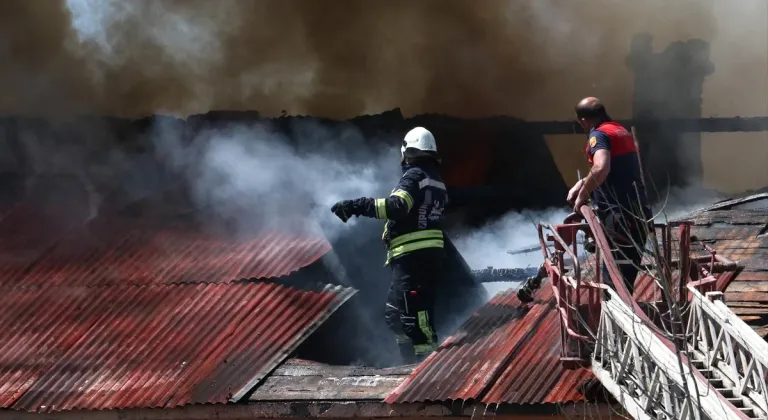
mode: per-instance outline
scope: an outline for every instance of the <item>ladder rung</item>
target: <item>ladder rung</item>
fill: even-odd
[[[758,418],[755,413],[754,410],[754,409],[746,407],[739,407],[738,409],[743,413],[749,417],[752,418]]]
[[[727,398],[728,401],[736,407],[739,408],[745,408],[745,406],[743,398],[739,397],[730,397],[732,398]]]
[[[734,389],[730,388],[721,388],[715,387],[716,390],[722,395],[727,398],[734,398],[735,394]]]

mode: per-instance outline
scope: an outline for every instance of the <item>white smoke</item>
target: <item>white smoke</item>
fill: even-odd
[[[386,196],[399,177],[399,150],[394,142],[392,148],[381,142],[367,142],[361,132],[354,127],[328,128],[308,120],[300,120],[292,125],[290,137],[271,131],[268,125],[231,125],[226,128],[202,130],[187,144],[180,140],[180,133],[158,125],[156,135],[160,157],[178,168],[183,168],[191,182],[192,194],[198,209],[219,221],[225,221],[242,234],[264,229],[285,232],[318,234],[318,227],[331,242],[339,235],[352,229],[362,219],[352,218],[345,224],[330,212],[330,207],[337,201],[362,197]]]
[[[218,62],[222,58],[220,54],[220,35],[237,31],[239,24],[238,14],[234,12],[232,2],[222,2],[214,7],[208,8],[204,14],[198,10],[178,7],[173,9],[168,2],[157,1],[79,0],[65,0],[72,17],[72,28],[75,30],[80,43],[89,43],[100,48],[102,53],[98,57],[106,60],[106,64],[121,65],[127,57],[125,53],[132,50],[127,45],[149,41],[153,45],[159,46],[177,62],[196,67],[201,64]],[[134,24],[139,21],[143,22],[142,30],[131,34],[118,32],[127,23]],[[219,23],[224,21],[228,22],[225,28]]]
[[[672,220],[713,204],[721,200],[728,198],[728,195],[717,191],[705,188],[701,183],[696,183],[692,185],[684,188],[677,187],[671,188],[667,194],[660,198],[658,203],[654,207],[654,214],[658,214],[657,218],[659,222],[664,222],[664,218]]]
[[[536,267],[544,261],[540,250],[513,255],[506,251],[538,246],[539,242],[537,228],[539,222],[546,224],[560,224],[571,211],[567,208],[536,212],[532,211],[513,212],[479,229],[461,232],[455,241],[455,245],[472,269],[481,269],[491,266],[495,268],[521,268]],[[658,224],[680,217],[724,199],[725,195],[696,184],[685,188],[672,188],[662,201],[653,206]],[[501,291],[521,286],[519,282],[499,282],[495,283],[484,283],[490,298]]]
[[[497,268],[517,268],[536,267],[543,262],[541,251],[537,250],[523,254],[511,255],[507,251],[539,245],[539,240],[536,225],[540,222],[547,224],[557,224],[562,222],[570,211],[563,209],[551,209],[545,211],[537,212],[527,211],[510,213],[502,218],[479,229],[458,233],[458,238],[454,241],[457,248],[472,269],[481,269],[490,266]],[[504,282],[484,284],[491,297],[499,292],[520,285],[516,283]]]
[[[236,5],[232,2],[216,2],[208,5],[197,3],[192,7],[174,7],[172,3],[164,1],[76,0],[66,0],[65,3],[71,15],[71,24],[76,36],[75,43],[67,46],[72,52],[79,54],[88,53],[88,65],[92,79],[102,83],[116,71],[123,72],[136,60],[137,51],[153,53],[156,59],[142,61],[140,70],[144,77],[155,77],[173,68],[194,77],[206,77],[224,60],[222,44],[223,37],[237,32],[241,25]],[[198,83],[185,88],[196,93],[196,102],[210,102],[216,93],[206,83]],[[155,111],[160,111],[168,105],[155,104]]]

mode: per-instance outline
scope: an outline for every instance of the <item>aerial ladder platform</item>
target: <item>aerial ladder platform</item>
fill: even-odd
[[[768,392],[765,387],[768,368],[768,343],[729,309],[716,286],[718,276],[738,269],[738,265],[703,244],[691,243],[691,222],[657,223],[649,234],[650,248],[639,273],[652,276],[654,289],[643,293],[654,297],[637,303],[624,284],[619,269],[610,252],[609,242],[600,222],[589,206],[584,206],[559,225],[538,224],[538,228],[545,269],[555,296],[560,318],[562,340],[561,361],[567,369],[589,368],[605,390],[635,419],[706,420],[768,419]],[[580,231],[594,244],[586,261],[579,247],[585,243],[576,239]],[[609,287],[600,277],[607,274],[615,287]]]

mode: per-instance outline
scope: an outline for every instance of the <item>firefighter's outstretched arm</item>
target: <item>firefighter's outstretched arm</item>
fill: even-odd
[[[331,211],[345,223],[353,216],[362,216],[372,218],[387,220],[401,220],[405,218],[414,206],[414,197],[416,197],[419,190],[419,176],[418,172],[409,170],[403,176],[395,189],[389,197],[383,198],[371,198],[365,197],[354,200],[346,200],[338,202],[332,206]]]

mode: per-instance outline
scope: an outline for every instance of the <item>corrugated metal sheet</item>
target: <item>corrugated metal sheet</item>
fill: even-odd
[[[546,283],[537,294],[537,300],[526,313],[513,291],[503,292],[495,297],[479,310],[452,336],[446,339],[438,349],[415,370],[413,374],[385,400],[389,403],[459,400],[472,400],[487,403],[532,403],[577,401],[582,398],[572,385],[588,380],[592,375],[587,369],[567,373],[559,362],[560,340],[559,322],[551,288]]]
[[[392,403],[463,400],[472,400],[490,404],[531,404],[576,402],[584,399],[579,391],[580,385],[593,377],[589,370],[581,369],[570,371],[563,369],[559,359],[561,342],[559,316],[554,307],[554,300],[551,288],[547,281],[537,293],[537,300],[526,313],[513,292],[506,292],[498,295],[471,317],[454,336],[450,337],[401,384],[385,401]],[[693,228],[693,233],[708,241],[717,240],[714,247],[731,259],[735,254],[728,249],[755,249],[768,244],[768,239],[754,237],[765,229],[768,218],[760,219],[753,215],[736,219],[743,223],[756,220],[761,224],[753,226]],[[735,294],[732,290],[745,282],[764,286],[768,297],[768,277],[746,264],[746,270],[734,278],[734,273],[717,274],[717,288],[722,291],[725,287],[729,306],[736,311],[755,311],[759,296],[755,293]],[[650,277],[641,274],[636,281],[634,297],[639,301],[653,300],[653,283]],[[768,298],[760,301],[762,313],[768,313]],[[734,302],[734,297],[748,297],[755,300],[749,302]]]
[[[530,335],[519,342],[514,355],[502,369],[498,378],[488,390],[482,401],[486,403],[528,404],[547,403],[560,403],[582,401],[583,397],[578,390],[578,386],[591,378],[591,372],[585,369],[569,371],[564,369],[560,361],[560,352],[561,348],[559,316],[552,305],[542,305],[544,312],[540,320],[530,320],[533,324],[523,323],[522,329],[531,329]],[[551,295],[551,287],[541,296],[553,302]]]
[[[209,283],[228,282],[244,278],[268,278],[284,276],[316,261],[332,248],[323,235],[295,235],[266,232],[238,240],[210,235],[193,230],[171,227],[161,228],[143,223],[139,220],[104,218],[93,221],[86,226],[71,230],[63,234],[31,236],[32,242],[23,232],[36,232],[28,229],[20,232],[17,239],[7,235],[0,240],[0,286],[40,285],[70,285],[95,286],[111,284],[144,285],[162,283]],[[0,223],[0,233],[11,229],[10,220]]]
[[[6,290],[0,297],[2,325],[7,326],[0,330],[0,407],[31,411],[52,411],[72,409],[99,409],[141,407],[171,407],[194,403],[224,403],[233,398],[240,398],[281,361],[315,328],[354,293],[353,289],[327,286],[323,291],[304,291],[269,283],[230,283],[224,284],[131,286],[34,288]]]
[[[215,235],[196,226],[195,218],[174,213],[180,205],[171,199],[169,203],[150,202],[139,205],[131,211],[126,211],[125,205],[106,200],[97,208],[91,208],[88,194],[78,177],[59,175],[37,177],[25,196],[17,202],[3,202],[6,210],[0,218],[0,286],[61,285],[94,286],[112,284],[130,284],[135,285],[180,283],[227,282],[244,278],[270,278],[284,276],[312,263],[327,253],[331,248],[322,232],[314,226],[305,226],[313,219],[300,217],[290,226],[284,226],[278,231],[261,231],[236,238],[227,233]],[[141,217],[126,216],[135,213]]]

